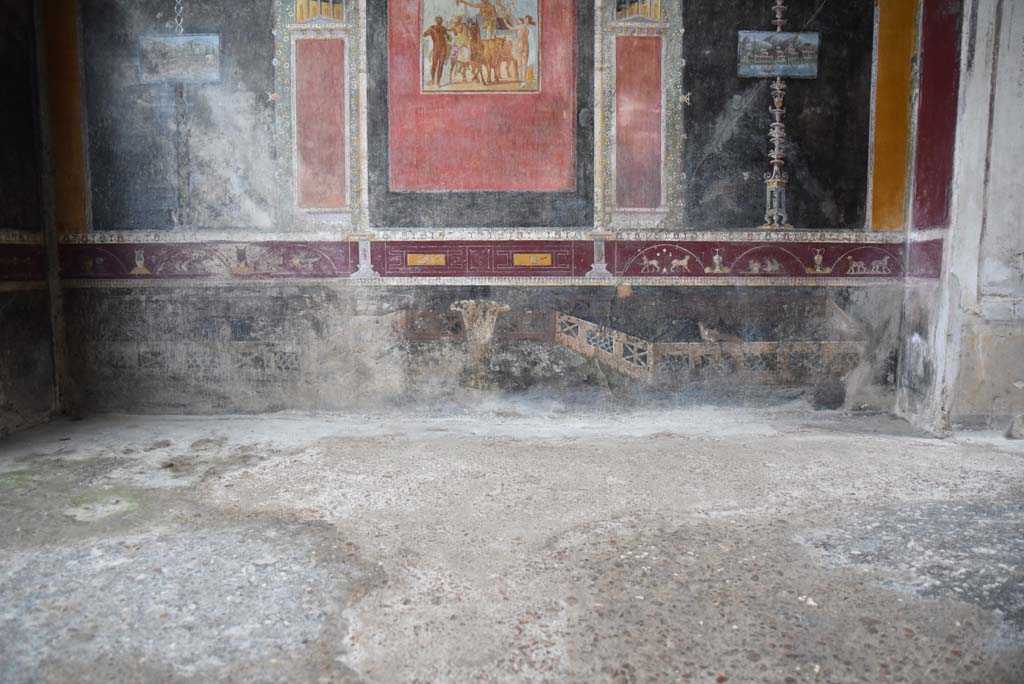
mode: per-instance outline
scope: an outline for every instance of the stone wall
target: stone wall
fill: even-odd
[[[0,346],[0,436],[46,420],[53,406],[53,373],[48,294],[44,288],[0,292],[0,335],[2,339]]]
[[[711,291],[706,288],[534,288],[251,284],[247,286],[78,288],[67,291],[69,338],[81,341],[73,346],[71,364],[82,407],[93,410],[200,412],[300,410],[374,410],[397,404],[429,409],[472,405],[485,395],[497,398],[523,397],[612,408],[648,402],[683,402],[711,398],[729,403],[767,397],[782,401],[800,397],[831,406],[884,409],[893,401],[899,287],[864,290],[745,288]],[[600,358],[590,351],[604,343],[581,334],[577,345],[566,344],[559,319],[585,320],[619,337],[640,341],[656,355],[655,346],[678,356],[680,347],[698,347],[708,362],[682,372],[659,362],[657,373],[631,373],[629,368],[651,369],[619,346]],[[497,305],[492,329],[460,303],[470,301],[482,306]]]
[[[941,278],[933,281],[913,281],[908,285],[902,336],[901,379],[898,407],[909,419],[933,432],[945,433],[960,425],[1004,428],[1011,418],[1024,412],[1024,234],[1020,229],[1023,217],[1019,199],[1024,189],[1024,181],[1017,167],[1024,145],[1024,138],[1014,118],[1024,102],[1024,40],[1024,16],[1011,4],[973,2],[965,8],[961,68],[963,81],[959,92],[954,181],[948,223],[925,233],[947,233]]]

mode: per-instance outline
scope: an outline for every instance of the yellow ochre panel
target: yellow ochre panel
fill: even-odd
[[[552,254],[519,253],[513,256],[513,262],[514,266],[523,266],[527,267],[542,266],[552,266]]]
[[[908,187],[908,170],[910,142],[912,67],[916,36],[918,2],[914,0],[879,0],[878,58],[875,100],[874,164],[872,183],[872,207],[871,226],[874,231],[902,230],[905,224],[905,210]]]
[[[407,266],[446,266],[446,254],[407,254]]]
[[[343,0],[335,0],[332,2],[329,0],[296,0],[295,5],[295,17],[296,21],[304,21],[311,18],[320,17],[326,17],[340,20],[344,20],[344,4]]]
[[[85,146],[81,116],[82,96],[79,63],[79,38],[77,28],[77,12],[75,0],[52,0],[41,4],[44,19],[47,74],[55,203],[55,221],[59,231],[82,231],[88,229],[85,164]]]

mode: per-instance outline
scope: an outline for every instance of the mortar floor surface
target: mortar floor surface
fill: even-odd
[[[789,410],[699,409],[613,415],[484,411],[461,415],[178,417],[103,415],[51,424],[0,440],[0,682],[551,682],[610,683],[671,682],[837,682],[1024,683],[1024,444],[975,432],[944,441],[917,435],[896,418]]]

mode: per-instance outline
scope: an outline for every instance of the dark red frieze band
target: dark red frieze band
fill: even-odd
[[[670,242],[644,242],[621,241],[611,243],[609,251],[609,270],[618,277],[746,277],[757,278],[772,277],[805,278],[835,277],[850,278],[898,278],[903,276],[903,245],[882,243]]]
[[[853,279],[900,279],[904,277],[937,277],[941,263],[941,241],[913,243],[908,272],[905,260],[908,248],[900,243],[817,242],[681,241],[607,241],[606,267],[613,277],[635,279],[697,278],[711,280],[718,278]],[[65,279],[141,280],[154,279],[350,278],[359,268],[358,242],[278,242],[138,243],[72,243],[61,245],[61,276]],[[371,264],[376,275],[390,278],[585,278],[594,268],[594,242],[582,240],[432,241],[379,241],[370,243]],[[0,277],[9,281],[30,273],[43,274],[41,247],[19,245],[0,247],[0,255],[12,262],[34,255],[35,267],[26,261],[15,270],[7,268]]]
[[[42,281],[46,279],[45,255],[42,245],[35,244],[0,244],[0,282],[31,282]]]
[[[356,258],[357,244],[349,242],[319,242],[315,243],[283,242],[243,243],[218,242],[214,243],[138,243],[64,244],[60,251],[61,277],[67,279],[189,279],[227,277],[243,279],[250,278],[286,278],[305,277],[328,278],[348,277],[353,271]]]

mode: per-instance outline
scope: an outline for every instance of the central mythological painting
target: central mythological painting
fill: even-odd
[[[540,25],[539,0],[421,0],[422,49],[421,72],[422,93],[486,93],[493,92],[526,93],[540,91]]]
[[[390,0],[387,7],[388,23],[387,63],[389,140],[388,159],[390,191],[402,193],[447,192],[574,192],[577,188],[576,150],[577,126],[577,3],[551,0]]]

